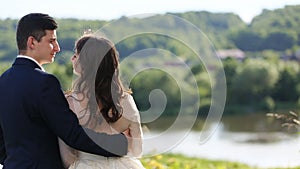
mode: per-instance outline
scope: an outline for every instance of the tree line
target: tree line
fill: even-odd
[[[300,92],[300,69],[298,61],[285,61],[279,58],[283,54],[287,55],[298,51],[300,43],[300,21],[300,5],[296,5],[274,10],[265,10],[259,15],[254,18],[250,24],[244,23],[239,16],[232,13],[212,13],[204,11],[198,12],[174,13],[168,13],[182,18],[192,23],[207,35],[216,49],[226,49],[237,48],[246,52],[246,60],[237,60],[230,57],[222,61],[226,77],[227,95],[225,114],[233,114],[245,112],[266,111],[288,108],[287,106],[298,108]],[[199,115],[205,114],[209,109],[211,96],[211,90],[219,81],[212,82],[208,76],[206,68],[195,59],[195,54],[180,42],[165,36],[149,34],[125,39],[116,45],[121,57],[121,61],[133,52],[151,48],[157,48],[166,50],[180,57],[190,67],[198,86],[198,93],[201,97]],[[73,77],[71,64],[69,60],[73,53],[74,42],[86,30],[97,30],[111,22],[98,20],[57,19],[59,24],[58,36],[62,52],[56,58],[56,62],[46,66],[46,70],[53,73],[59,78],[64,90],[68,90],[71,86]],[[167,102],[165,115],[174,115],[180,108],[181,96],[179,87],[175,80],[166,72],[155,70],[151,72],[144,71],[138,74],[127,86],[133,89],[133,94],[140,110],[146,110],[151,106],[149,102],[149,94],[158,83],[160,88],[166,94]],[[192,39],[196,35],[191,32],[184,32],[185,28],[171,18],[167,22],[160,20],[164,15],[152,16],[150,25],[143,24],[142,19],[122,17],[117,20],[119,24],[110,31],[120,35],[122,32],[139,30],[145,27],[158,25],[162,29],[169,30],[171,25],[178,34],[184,34]],[[2,72],[9,66],[16,55],[15,31],[17,20],[8,18],[0,21],[0,71]],[[123,68],[124,74],[132,72],[134,67],[141,63],[133,61]],[[173,71],[180,75],[180,80],[190,81],[190,75],[181,73],[173,64]],[[205,53],[208,48],[198,41],[194,41],[193,44],[199,44],[199,50]],[[192,96],[194,91],[186,85],[184,92]],[[196,104],[192,97],[187,102],[192,105]],[[158,55],[153,62],[162,62]],[[134,25],[129,27],[125,24]]]

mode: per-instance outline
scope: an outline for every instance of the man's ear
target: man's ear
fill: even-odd
[[[33,36],[29,36],[27,40],[27,48],[30,49],[34,49],[36,39],[35,41],[35,38]]]

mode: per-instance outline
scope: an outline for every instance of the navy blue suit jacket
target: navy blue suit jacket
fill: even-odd
[[[16,58],[11,68],[4,72],[0,78],[0,159],[5,169],[58,169],[63,168],[60,155],[58,143],[59,136],[65,143],[74,148],[82,151],[105,156],[121,156],[127,154],[127,138],[122,134],[110,136],[102,133],[96,133],[90,130],[81,127],[75,114],[71,111],[62,91],[60,84],[55,76],[42,71],[36,63],[26,58]]]

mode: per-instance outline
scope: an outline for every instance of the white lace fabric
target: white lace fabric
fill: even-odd
[[[79,151],[75,153],[71,148],[66,145],[60,140],[61,153],[63,161],[67,165],[71,163],[70,169],[144,169],[143,165],[138,158],[142,157],[142,139],[143,135],[140,123],[140,115],[133,98],[130,94],[125,94],[120,103],[123,109],[123,113],[121,118],[127,119],[123,121],[129,122],[128,127],[132,136],[132,140],[131,144],[128,149],[128,153],[126,156],[117,158],[118,157],[109,157],[109,158]],[[81,124],[85,123],[89,115],[88,112],[83,113],[84,108],[82,103],[77,100],[78,96],[73,92],[72,97],[68,97],[68,101],[70,105],[70,107],[78,117]],[[119,120],[113,124],[109,124],[103,119],[101,123],[97,123],[93,129],[97,132],[104,132],[108,134],[115,134],[121,132],[114,129],[114,126],[123,125],[121,120]],[[75,162],[73,162],[75,157]]]

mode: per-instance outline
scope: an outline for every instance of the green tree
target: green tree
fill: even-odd
[[[5,71],[11,66],[11,63],[7,62],[3,62],[1,63],[0,64],[0,75]]]
[[[137,105],[139,109],[140,110],[144,111],[150,108],[149,97],[151,91],[155,89],[159,89],[163,91],[166,97],[167,101],[167,103],[166,108],[163,114],[164,115],[175,115],[179,112],[181,100],[180,90],[175,80],[169,75],[164,72],[159,70],[153,69],[154,70],[150,70],[144,71],[135,76],[131,82],[130,87],[133,91],[133,95],[136,101]]]
[[[266,37],[262,46],[263,49],[272,49],[278,51],[283,51],[285,50],[293,47],[294,44],[295,46],[296,41],[296,37],[292,35],[285,32],[273,32],[267,35],[269,36]]]
[[[235,45],[240,49],[247,51],[257,51],[261,50],[261,46],[263,42],[264,39],[257,33],[253,31],[245,29],[238,32],[234,35],[233,35],[232,39]]]
[[[294,61],[290,61],[286,62],[281,61],[279,65],[278,64],[278,69],[280,72],[279,80],[276,84],[272,95],[274,99],[278,101],[285,102],[291,101],[293,102],[297,101],[298,98],[300,94],[299,88],[300,76],[300,67],[298,63]]]
[[[49,64],[48,64],[44,66],[46,71],[55,75],[58,79],[61,85],[63,90],[66,91],[70,89],[72,85],[72,82],[73,74],[70,74],[70,73],[73,69],[72,70],[72,65],[69,61],[69,63],[65,65],[60,65],[56,62],[53,63]]]
[[[243,104],[260,102],[263,98],[270,95],[270,93],[275,86],[279,77],[279,73],[275,65],[261,59],[249,59],[238,67],[237,72],[232,82],[232,93],[235,103],[239,103]]]
[[[232,88],[233,84],[233,80],[236,74],[237,67],[241,64],[239,61],[233,58],[230,57],[223,60],[223,67],[225,74],[226,78],[227,94],[227,101],[228,103],[232,102],[232,94],[234,89]]]

